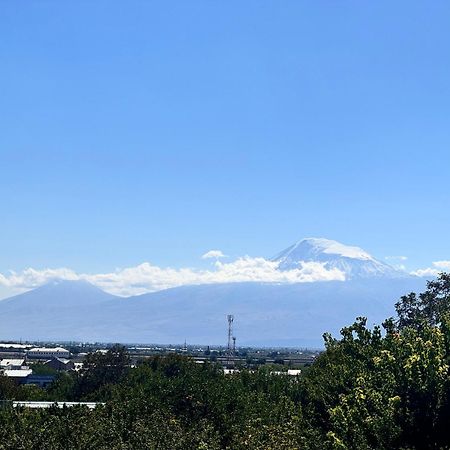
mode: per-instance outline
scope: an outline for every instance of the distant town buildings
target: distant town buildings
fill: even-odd
[[[69,351],[61,347],[36,347],[27,344],[7,343],[0,343],[0,374],[10,379],[18,384],[33,384],[42,387],[46,387],[54,381],[56,375],[46,374],[34,373],[33,369],[35,364],[43,364],[56,371],[73,370],[75,366],[73,361],[69,359],[71,355]]]
[[[196,364],[204,364],[210,362],[222,366],[225,375],[231,375],[237,373],[244,368],[251,371],[257,370],[261,365],[270,365],[270,374],[291,376],[294,382],[302,372],[302,367],[311,365],[320,352],[303,349],[257,348],[235,348],[231,331],[231,355],[228,347],[216,347],[188,346],[186,342],[179,346],[139,346],[133,345],[126,347],[130,360],[130,367],[136,367],[139,362],[156,355],[164,355],[177,354],[189,356]],[[0,343],[0,375],[7,377],[18,384],[33,384],[44,388],[52,383],[59,371],[78,371],[83,368],[83,363],[88,353],[96,352],[105,355],[111,346],[107,344],[91,343],[71,343],[72,353],[57,342],[49,343],[47,348],[38,343],[31,344],[13,343]]]

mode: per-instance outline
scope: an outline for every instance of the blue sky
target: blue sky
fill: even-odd
[[[381,259],[394,255],[407,255],[406,268],[413,270],[450,257],[449,224],[450,113],[449,2],[284,1],[63,2],[52,1],[20,2],[2,2],[0,17],[0,205],[0,272],[66,267],[86,273],[106,272],[148,261],[162,267],[206,267],[209,262],[200,258],[207,250],[220,249],[231,258],[245,255],[269,257],[304,236],[323,236],[359,246]]]

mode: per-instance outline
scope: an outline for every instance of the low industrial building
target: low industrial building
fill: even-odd
[[[55,377],[54,375],[45,375],[33,374],[32,369],[26,368],[17,370],[15,369],[10,370],[8,369],[3,371],[3,375],[9,378],[17,384],[23,385],[30,384],[36,385],[40,387],[45,388],[54,381]]]
[[[74,370],[75,366],[75,364],[73,360],[61,358],[52,358],[44,363],[46,366],[58,371],[63,371]]]
[[[40,348],[33,348],[27,351],[27,357],[37,359],[45,359],[47,360],[53,358],[70,358],[70,352],[62,347],[50,348],[42,347]]]
[[[24,383],[22,384],[31,384],[36,385],[42,388],[46,388],[48,386],[54,381],[55,377],[54,375],[46,375],[30,374],[29,376],[24,379]]]
[[[28,369],[8,369],[3,371],[3,375],[9,378],[13,381],[18,384],[25,384],[26,382],[27,377],[31,375],[32,374],[32,370],[27,368]]]
[[[13,343],[0,343],[0,352],[23,352],[33,347],[29,344]]]

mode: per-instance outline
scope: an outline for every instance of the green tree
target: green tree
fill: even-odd
[[[109,349],[106,353],[100,352],[91,353],[87,355],[82,368],[78,374],[77,381],[75,388],[75,398],[96,398],[95,395],[99,398],[104,399],[109,385],[117,383],[124,378],[130,368],[130,359],[124,346],[116,345]],[[102,389],[103,395],[100,394],[100,389]]]
[[[5,376],[1,374],[0,375],[0,399],[1,401],[14,399],[17,395],[18,389],[16,385],[12,380]]]
[[[398,317],[397,324],[400,329],[407,327],[413,327],[417,328],[421,326],[425,323],[432,325],[436,325],[440,323],[444,315],[450,313],[450,274],[446,273],[441,273],[436,280],[427,282],[427,288],[423,293],[417,294],[413,292],[407,295],[401,297],[395,306]]]

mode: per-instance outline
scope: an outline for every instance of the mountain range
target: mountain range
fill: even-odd
[[[55,280],[34,290],[0,301],[0,339],[101,341],[111,342],[175,344],[184,342],[200,344],[220,345],[226,342],[226,314],[234,314],[237,345],[322,347],[322,333],[330,332],[336,335],[342,327],[351,323],[358,316],[367,316],[369,325],[379,323],[394,313],[394,305],[400,296],[409,292],[423,290],[425,282],[422,278],[414,277],[373,257],[362,249],[322,238],[308,238],[300,241],[281,252],[271,260],[278,264],[278,270],[285,271],[301,267],[303,262],[318,262],[328,269],[336,269],[343,273],[345,281],[330,281],[291,283],[272,283],[250,282],[195,285],[183,286],[126,298],[114,296],[84,281]]]

